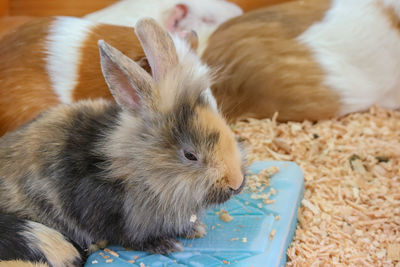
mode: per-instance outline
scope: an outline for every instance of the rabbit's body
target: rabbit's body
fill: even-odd
[[[212,66],[219,66],[219,76],[226,77],[217,82],[213,87],[213,92],[225,115],[231,119],[250,117],[263,118],[272,116],[275,112],[279,112],[278,119],[283,121],[290,120],[300,121],[306,119],[315,120],[328,118],[366,109],[372,105],[377,105],[387,108],[400,108],[400,2],[393,0],[306,0],[291,2],[247,13],[224,23],[214,32],[203,55],[205,62]]]
[[[69,17],[55,17],[34,20],[22,26],[14,32],[2,38],[0,42],[0,96],[0,136],[31,120],[44,111],[60,103],[68,104],[81,99],[112,98],[101,73],[100,62],[97,45],[98,39],[104,39],[135,61],[143,60],[145,56],[142,48],[132,28],[94,23],[81,19]],[[145,68],[149,69],[147,62],[142,61]]]
[[[2,212],[0,215],[0,236],[1,240],[0,247],[0,267],[49,267],[48,262],[55,266],[80,266],[82,263],[79,251],[71,244],[70,240],[66,239],[61,233],[42,224],[31,221],[32,220],[22,219],[12,215],[7,215]],[[53,252],[58,250],[58,254]],[[20,260],[15,260],[17,258]]]
[[[193,215],[199,218],[207,207],[225,201],[240,191],[244,183],[240,151],[229,128],[218,113],[212,96],[207,89],[209,81],[207,69],[180,39],[172,39],[150,20],[145,20],[136,28],[152,69],[154,79],[133,61],[105,43],[100,42],[102,69],[108,85],[117,103],[100,99],[81,101],[67,105],[60,105],[45,112],[32,122],[0,139],[0,213],[15,216],[20,219],[34,221],[59,232],[83,250],[94,244],[104,240],[135,249],[158,253],[167,253],[182,249],[176,237],[197,237],[205,234],[205,227],[197,220],[193,221]],[[62,257],[49,258],[43,250],[39,250],[45,261],[53,266],[64,266],[59,261]],[[80,265],[77,250],[69,246],[72,251],[67,266]],[[64,253],[54,246],[53,255]],[[0,260],[10,260],[9,256],[0,254]],[[18,254],[12,260],[27,260]],[[0,251],[6,251],[0,242]],[[62,246],[69,244],[67,240]],[[27,259],[35,261],[34,257]]]

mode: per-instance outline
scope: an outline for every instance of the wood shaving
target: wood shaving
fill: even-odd
[[[264,201],[264,204],[268,204],[266,205],[271,204],[275,203],[275,199],[264,199],[263,203]]]
[[[104,249],[105,252],[110,254],[116,257],[119,257],[119,254],[114,251],[107,248]]]
[[[98,262],[97,260],[94,260],[90,263],[95,264],[99,263]]]
[[[197,221],[197,217],[194,213],[192,216],[191,214],[190,221],[191,222],[193,223]]]
[[[113,259],[108,259],[107,258],[106,263],[112,263],[113,261]]]
[[[276,121],[277,114],[273,119],[257,120],[251,119],[233,124],[232,128],[236,135],[247,143],[248,153],[247,159],[249,163],[261,160],[286,160],[295,162],[302,168],[305,178],[304,200],[298,214],[299,223],[293,240],[287,252],[288,258],[287,266],[399,266],[397,245],[392,245],[400,243],[400,112],[373,107],[366,112],[352,114],[341,118],[321,121],[316,123],[306,121],[301,123],[294,122],[280,123]],[[250,184],[250,190],[257,188]]]
[[[256,174],[249,172],[246,176],[246,185],[244,189],[246,191],[252,193],[257,193],[252,195],[254,195],[259,194],[266,189],[269,185],[271,176],[275,174],[279,171],[279,167],[273,166],[272,167],[265,169],[260,172]],[[274,194],[276,193],[274,189],[270,189],[269,195],[270,194]]]
[[[243,237],[242,240],[243,243],[247,243],[247,238],[245,237]]]
[[[264,204],[271,204],[276,201],[269,198],[273,195],[276,195],[277,191],[274,188],[270,187],[268,192],[264,193],[270,184],[270,177],[275,174],[279,171],[279,167],[273,166],[272,167],[265,169],[260,172],[256,174],[252,173],[251,172],[247,173],[247,181],[245,186],[244,191],[248,193],[251,193],[250,198],[254,200],[262,200]],[[263,208],[263,203],[257,203],[258,208]],[[247,205],[250,203],[246,202],[244,203]]]
[[[220,213],[219,217],[222,221],[227,222],[229,222],[233,220],[233,217],[230,215],[229,215],[227,211],[223,210],[223,211],[224,212]]]
[[[396,243],[398,244],[389,244],[387,250],[387,257],[392,260],[396,261],[400,261],[400,243]]]
[[[270,240],[274,240],[273,239],[276,233],[276,229],[273,229],[270,234],[269,237]]]

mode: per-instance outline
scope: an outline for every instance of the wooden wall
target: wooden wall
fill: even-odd
[[[82,16],[88,13],[90,13],[103,8],[115,2],[117,0],[62,0],[64,1],[56,0],[0,0],[0,16],[7,14],[13,16],[38,16],[61,15]],[[228,0],[241,6],[244,11],[248,11],[257,8],[283,2],[290,1],[288,0]],[[195,1],[202,1],[200,0],[192,0]]]
[[[240,6],[243,10],[244,12],[259,8],[275,4],[284,3],[282,2],[294,1],[292,0],[227,0],[234,3],[235,3]]]
[[[9,14],[12,15],[46,16],[53,15],[81,16],[90,13],[103,8],[117,1],[115,0],[62,0],[64,1],[56,0],[10,0],[9,9]]]
[[[8,3],[9,5],[9,0],[0,0],[0,16],[3,16],[8,14],[9,7]]]

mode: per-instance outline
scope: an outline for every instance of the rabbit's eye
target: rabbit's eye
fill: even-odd
[[[191,161],[198,161],[198,159],[196,155],[194,153],[184,150],[183,152],[186,159],[190,160]]]

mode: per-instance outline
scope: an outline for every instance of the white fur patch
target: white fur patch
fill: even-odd
[[[207,65],[202,63],[200,59],[190,48],[189,44],[178,36],[176,35],[171,35],[174,42],[179,60],[180,64],[188,67],[184,69],[192,72],[191,74],[194,80],[202,79],[204,77],[209,77],[209,73],[210,71]],[[201,93],[205,98],[209,104],[212,109],[218,114],[218,109],[216,100],[213,95],[210,88],[207,88]]]
[[[59,97],[62,103],[72,103],[72,92],[77,84],[78,74],[78,68],[81,56],[81,47],[95,24],[92,22],[77,18],[67,17],[57,17],[50,27],[47,39],[47,53],[48,55],[46,60],[47,64],[46,68],[49,74],[52,86]]]
[[[114,4],[93,13],[88,14],[83,18],[96,22],[98,22],[123,26],[133,27],[141,17],[151,17],[155,19],[159,22],[160,15],[162,11],[169,7],[171,1],[161,0],[120,0]],[[172,2],[174,3],[177,1],[175,0]]]
[[[326,74],[324,83],[341,95],[342,105],[340,111],[340,115],[363,110],[375,104],[385,108],[400,108],[400,35],[398,29],[394,29],[389,19],[383,10],[382,3],[399,11],[400,1],[396,0],[363,0],[333,0],[331,8],[321,22],[315,24],[300,36],[298,40],[308,46],[313,53],[315,59],[322,67]]]
[[[215,97],[214,97],[210,88],[207,88],[206,90],[202,92],[202,94],[208,102],[210,106],[213,110],[213,111],[217,113],[219,112],[218,109],[217,103]]]
[[[172,37],[180,63],[183,65],[185,65],[189,66],[193,68],[195,72],[194,74],[194,78],[202,77],[203,76],[207,75],[209,71],[209,67],[205,64],[202,63],[200,59],[191,49],[189,44],[185,40],[174,34],[170,37]]]

